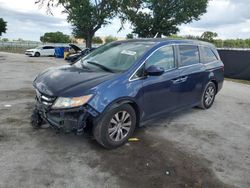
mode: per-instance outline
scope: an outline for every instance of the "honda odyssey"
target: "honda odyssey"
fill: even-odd
[[[223,74],[224,70],[224,66],[215,47],[211,44],[205,42],[189,40],[155,39],[137,39],[135,40],[118,41],[110,43],[98,48],[72,65],[68,65],[55,68],[51,68],[43,72],[35,78],[33,85],[36,91],[36,107],[32,115],[32,123],[33,127],[38,128],[45,122],[57,129],[73,130],[77,133],[82,133],[86,127],[91,127],[95,138],[98,143],[107,148],[115,148],[124,144],[132,135],[136,127],[141,125],[147,121],[157,117],[161,115],[170,113],[180,109],[197,106],[203,109],[207,109],[211,107],[214,101],[216,95],[222,87],[224,78]]]

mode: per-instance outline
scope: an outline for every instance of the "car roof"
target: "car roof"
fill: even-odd
[[[214,47],[214,45],[210,43],[202,41],[197,40],[183,39],[179,39],[163,38],[143,38],[139,39],[131,39],[127,40],[117,41],[118,42],[126,43],[131,42],[154,43],[155,45],[158,44],[183,44],[198,45],[202,45],[207,46]]]

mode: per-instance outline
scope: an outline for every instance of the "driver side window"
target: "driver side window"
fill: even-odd
[[[147,68],[153,65],[159,67],[164,68],[164,70],[169,70],[175,68],[174,54],[173,47],[171,46],[164,46],[166,47],[162,47],[153,53],[146,61],[146,68]]]

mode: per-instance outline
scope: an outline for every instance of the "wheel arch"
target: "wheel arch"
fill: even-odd
[[[117,106],[119,106],[123,104],[129,104],[134,110],[136,114],[136,127],[138,127],[140,122],[141,116],[141,111],[139,106],[133,99],[129,98],[120,98],[112,102],[106,107],[102,113],[106,112],[107,111],[112,107]]]
[[[218,91],[218,81],[216,79],[214,72],[210,72],[209,76],[208,74],[209,82],[207,83],[211,82],[215,84],[216,88],[216,94]]]
[[[218,81],[217,83],[216,79],[211,79],[210,82],[214,83],[216,88],[216,94],[218,91]]]

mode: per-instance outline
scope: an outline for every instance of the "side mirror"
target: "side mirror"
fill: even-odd
[[[146,70],[146,75],[153,76],[159,76],[163,74],[164,73],[164,69],[162,67],[158,67],[154,65],[149,66]]]

